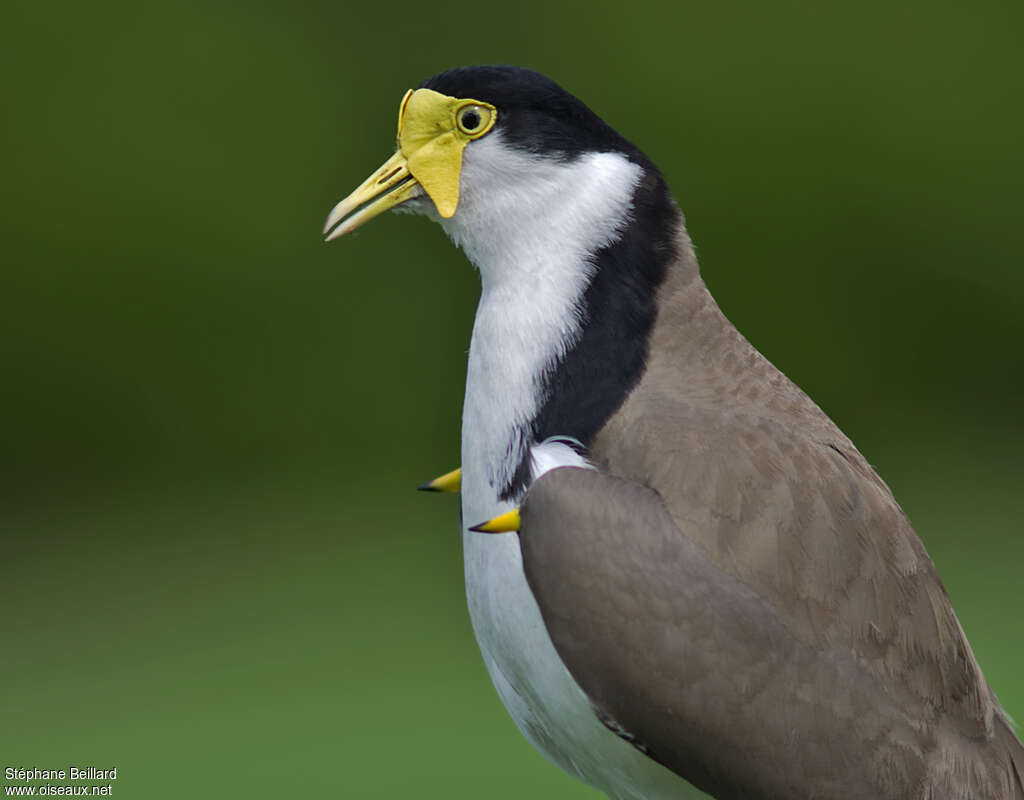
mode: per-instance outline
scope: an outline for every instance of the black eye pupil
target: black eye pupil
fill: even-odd
[[[467,111],[462,118],[463,126],[468,130],[474,130],[480,125],[480,115],[475,111]]]

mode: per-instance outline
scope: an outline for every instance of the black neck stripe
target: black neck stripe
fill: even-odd
[[[543,378],[542,405],[528,426],[524,440],[536,443],[552,436],[572,436],[589,448],[594,436],[622,404],[639,381],[645,369],[651,332],[656,318],[656,294],[667,273],[668,266],[677,256],[676,236],[682,217],[669,195],[662,175],[651,166],[645,165],[643,176],[633,196],[632,219],[619,239],[592,255],[596,270],[582,300],[583,324],[579,340]],[[501,500],[516,499],[527,486],[530,474],[530,455],[527,447],[509,484],[500,490]]]

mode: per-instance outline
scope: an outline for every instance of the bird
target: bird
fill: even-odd
[[[469,349],[459,470],[429,489],[460,492],[467,603],[476,639],[496,691],[520,730],[552,763],[615,800],[693,797],[694,788],[718,798],[854,798],[983,800],[1024,799],[1024,750],[973,654],[932,560],[888,487],[840,429],[810,398],[755,349],[724,315],[704,284],[686,224],[663,175],[645,154],[555,81],[520,66],[450,68],[408,91],[400,101],[396,153],[330,212],[324,230],[327,241],[348,234],[390,208],[433,218],[479,272],[481,288]]]

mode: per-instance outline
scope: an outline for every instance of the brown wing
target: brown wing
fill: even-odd
[[[1014,798],[1009,729],[996,743],[990,697],[926,555],[894,530],[889,548],[863,560],[864,582],[848,577],[850,570],[828,567],[834,559],[851,559],[850,544],[808,537],[809,553],[787,561],[780,539],[790,518],[813,528],[817,518],[876,520],[878,500],[864,495],[863,479],[843,456],[830,450],[815,466],[824,482],[841,486],[842,506],[830,507],[826,499],[808,500],[815,513],[805,519],[797,508],[760,516],[758,558],[750,557],[743,503],[730,507],[722,498],[690,502],[685,491],[668,505],[657,492],[640,484],[593,471],[562,469],[543,475],[526,494],[520,536],[526,574],[556,648],[604,723],[655,759],[719,798],[917,798]],[[725,507],[735,516],[724,528],[737,527],[735,549],[748,556],[729,561],[727,547],[710,554],[701,538]],[[715,486],[716,466],[708,462],[702,487]],[[754,569],[762,561],[776,571],[767,579]],[[862,537],[853,547],[873,551],[872,537]],[[736,453],[718,454],[736,464]]]

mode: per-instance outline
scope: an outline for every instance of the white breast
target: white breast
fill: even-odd
[[[516,533],[493,535],[463,531],[467,599],[473,627],[488,670],[501,699],[522,733],[549,759],[570,774],[619,800],[663,800],[700,797],[699,793],[675,775],[608,730],[599,722],[586,696],[557,655],[525,577]],[[491,490],[464,467],[462,489],[464,520],[469,524],[488,519],[513,505],[496,503]],[[560,445],[562,452],[545,451],[534,455],[535,475],[558,466],[580,466],[582,461],[568,446]],[[492,509],[478,514],[475,509]]]
[[[462,437],[462,507],[465,526],[481,523],[513,507],[497,497],[531,443],[523,431],[540,407],[541,377],[578,338],[581,322],[579,304],[593,272],[589,254],[610,243],[628,219],[632,194],[642,171],[619,153],[595,153],[568,163],[546,161],[505,146],[498,135],[475,141],[465,152],[458,212],[441,225],[481,271],[482,288],[470,349]],[[674,798],[694,796],[683,781],[607,730],[597,719],[587,699],[557,655],[525,579],[516,534],[484,535],[463,531],[467,596],[475,634],[497,691],[523,734],[561,768],[616,798]],[[536,470],[579,461],[570,447],[547,445],[537,450]]]

